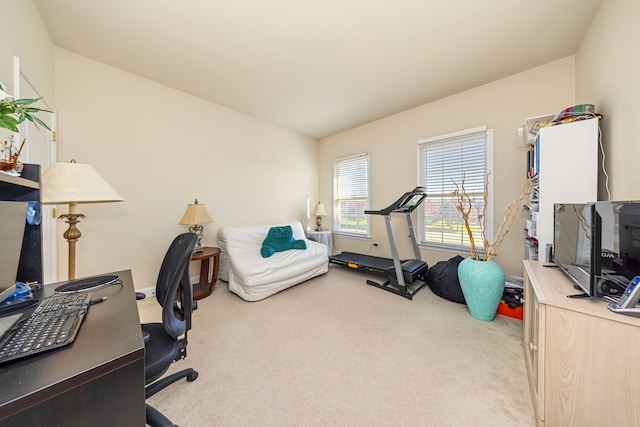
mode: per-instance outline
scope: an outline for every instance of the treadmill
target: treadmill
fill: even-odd
[[[428,265],[421,258],[411,217],[411,213],[423,202],[427,195],[423,187],[417,187],[411,191],[407,192],[387,208],[380,210],[365,210],[364,213],[370,215],[379,215],[384,216],[393,258],[386,258],[349,252],[343,252],[329,257],[329,262],[353,269],[384,276],[387,280],[382,283],[367,279],[368,284],[410,299],[426,285],[425,276],[428,270]],[[403,213],[406,217],[414,252],[414,259],[400,260],[391,223],[391,213]]]

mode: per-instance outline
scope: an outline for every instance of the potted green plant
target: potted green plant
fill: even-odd
[[[470,241],[470,256],[461,262],[458,267],[458,279],[470,313],[474,318],[484,321],[490,321],[494,318],[504,291],[505,277],[504,271],[493,259],[499,247],[510,230],[524,200],[531,192],[531,180],[527,179],[522,186],[520,196],[509,204],[506,212],[493,241],[489,241],[485,232],[486,211],[488,203],[488,184],[485,188],[482,211],[480,211],[465,189],[463,176],[460,186],[454,181],[456,189],[453,193],[457,210],[461,213],[466,231]],[[484,251],[484,258],[477,248],[470,221],[471,213],[476,210],[480,229],[480,234]]]
[[[18,125],[26,120],[32,122],[36,127],[41,126],[48,130],[51,130],[48,125],[34,114],[40,112],[51,112],[51,111],[32,106],[41,99],[35,98],[16,99],[6,92],[6,86],[0,81],[0,128],[4,128],[16,133],[19,132]],[[26,141],[23,140],[19,148],[16,148],[12,142],[4,142],[4,147],[0,164],[0,170],[7,171],[14,171],[19,172],[19,165],[18,158]]]
[[[50,131],[49,126],[43,121],[33,114],[39,112],[50,112],[52,111],[31,106],[42,98],[28,99],[15,99],[6,92],[6,86],[0,81],[0,128],[5,128],[13,132],[18,132],[18,125],[25,120],[32,122],[37,126],[39,125]]]

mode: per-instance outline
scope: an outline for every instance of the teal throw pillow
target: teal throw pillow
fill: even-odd
[[[270,229],[262,245],[261,252],[262,258],[268,258],[276,252],[284,251],[292,249],[306,249],[306,242],[303,240],[294,240],[292,228],[291,226],[278,226],[270,228]]]

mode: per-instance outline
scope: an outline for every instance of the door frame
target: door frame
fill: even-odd
[[[38,138],[32,138],[31,144],[26,144],[22,154],[24,163],[32,163],[36,157],[41,165],[41,174],[45,173],[49,166],[57,161],[57,144],[56,140],[57,118],[54,105],[21,67],[19,56],[13,56],[13,96],[17,99],[21,99],[21,92],[28,92],[30,97],[34,96],[41,99],[40,101],[50,113],[43,113],[38,117],[46,122],[52,130],[43,137],[39,134],[47,129],[37,129],[34,124],[29,121],[24,121],[19,127],[19,131],[17,135],[17,142],[32,135],[38,135]],[[43,284],[57,282],[57,220],[55,214],[55,205],[41,205],[42,220],[41,224],[42,240]]]

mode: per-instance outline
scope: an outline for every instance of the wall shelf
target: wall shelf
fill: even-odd
[[[23,176],[15,176],[4,173],[0,173],[0,192],[2,200],[32,200],[30,198],[34,192],[38,192],[40,188],[39,179],[39,165],[24,165]],[[36,171],[34,167],[38,166]]]

